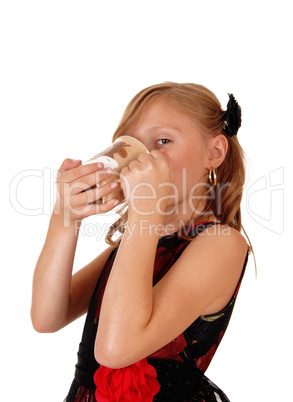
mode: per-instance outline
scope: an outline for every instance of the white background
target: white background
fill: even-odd
[[[288,202],[291,195],[292,161],[290,141],[292,134],[292,9],[289,1],[186,1],[75,1],[25,1],[3,0],[0,7],[0,96],[1,164],[1,336],[1,400],[63,401],[73,377],[77,350],[84,322],[84,317],[56,334],[38,334],[32,329],[29,313],[33,270],[44,241],[54,199],[54,174],[65,157],[87,159],[108,145],[128,101],[143,87],[164,81],[193,82],[205,85],[215,92],[224,108],[228,99],[227,92],[233,92],[243,111],[243,124],[238,137],[248,157],[248,176],[243,201],[243,224],[254,246],[259,276],[255,279],[253,258],[251,258],[228,331],[207,373],[209,377],[225,391],[233,402],[280,401],[293,400],[291,395],[292,325],[292,264],[290,236],[291,217]],[[74,267],[75,271],[96,256],[106,245],[93,231],[95,222],[104,227],[115,218],[111,215],[87,220],[88,228],[80,237]]]

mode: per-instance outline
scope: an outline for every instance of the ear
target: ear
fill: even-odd
[[[210,169],[214,169],[220,166],[224,160],[227,153],[228,147],[228,141],[224,134],[220,134],[215,137],[211,139],[210,145],[209,148],[210,150],[208,164],[207,168]]]

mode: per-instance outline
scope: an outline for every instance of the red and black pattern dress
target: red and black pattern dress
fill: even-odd
[[[109,257],[103,269],[91,300],[78,353],[78,361],[76,365],[75,376],[68,395],[64,402],[97,402],[116,401],[123,402],[130,401],[187,402],[191,401],[206,402],[225,402],[229,400],[222,390],[204,375],[219,345],[228,325],[244,273],[248,257],[247,253],[240,278],[233,295],[226,307],[217,313],[198,317],[184,332],[171,342],[142,361],[123,369],[111,370],[99,365],[94,357],[94,347],[99,319],[100,307],[105,287],[117,252],[116,248]],[[161,238],[158,243],[154,267],[154,285],[165,275],[188,245],[189,241],[182,238],[178,232]],[[199,224],[194,224],[185,229],[184,234],[193,238],[216,222],[204,222]]]

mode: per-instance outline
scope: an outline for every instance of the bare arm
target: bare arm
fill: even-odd
[[[130,198],[128,226],[131,234],[126,230],[120,245],[106,287],[102,303],[95,346],[95,355],[98,362],[103,365],[112,368],[124,367],[152,354],[181,334],[200,315],[218,312],[228,303],[234,291],[242,269],[248,246],[240,233],[231,229],[228,236],[222,229],[218,234],[210,236],[208,229],[189,244],[180,257],[154,288],[152,283],[154,262],[158,238],[155,230],[141,230],[141,216],[132,208]],[[166,162],[159,153],[153,152],[138,159],[142,163],[130,165],[130,170],[125,172],[130,183],[143,182],[142,174],[152,175],[152,184],[156,191],[157,197],[163,199],[165,188],[159,186],[162,174],[168,171]],[[163,217],[155,208],[156,199],[147,198],[139,201],[139,210],[155,211],[149,218],[150,228],[162,225]],[[168,182],[171,178],[164,176],[161,182]],[[159,171],[160,175],[154,173]]]
[[[92,186],[99,181],[104,180],[112,175],[94,165],[79,166],[80,162],[74,164],[71,160],[65,160],[60,169],[59,186],[59,198],[51,218],[45,243],[36,265],[33,281],[33,287],[31,313],[32,322],[35,329],[40,332],[55,332],[83,314],[87,309],[93,289],[104,265],[111,251],[110,247],[83,269],[79,271],[72,277],[72,271],[79,230],[78,228],[80,220],[93,214],[105,212],[113,208],[115,200],[110,201],[106,204],[98,205],[89,203],[113,191],[110,183],[95,190],[84,192],[84,189]],[[99,180],[96,179],[99,173]]]
[[[228,303],[234,292],[241,273],[247,250],[247,244],[241,234],[231,228],[229,236],[224,232],[228,229],[219,229],[217,234],[209,235],[208,229],[189,244],[180,257],[163,278],[153,288],[152,283],[153,267],[157,242],[157,234],[139,233],[139,229],[135,230],[130,238],[124,237],[121,242],[106,288],[102,304],[95,348],[95,355],[98,362],[106,367],[118,368],[130,365],[150,355],[170,342],[178,336],[196,320],[200,315],[213,314],[222,310]]]

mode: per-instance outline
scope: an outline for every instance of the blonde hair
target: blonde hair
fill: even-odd
[[[126,108],[121,120],[113,136],[113,141],[123,135],[127,135],[132,126],[137,122],[143,110],[154,100],[162,97],[170,102],[172,105],[192,119],[196,121],[201,131],[203,136],[215,136],[219,134],[224,134],[228,142],[228,150],[225,158],[222,164],[217,168],[217,189],[220,191],[221,201],[220,209],[218,203],[218,197],[206,197],[206,204],[202,213],[210,211],[223,223],[230,226],[240,232],[242,227],[240,205],[242,197],[245,178],[245,162],[244,153],[239,143],[236,134],[232,137],[228,136],[224,130],[226,124],[225,119],[226,113],[222,110],[221,105],[215,94],[204,86],[191,83],[181,83],[165,82],[165,83],[154,85],[144,89],[137,94],[130,102]],[[113,240],[113,236],[117,231],[123,234],[127,221],[127,206],[123,204],[118,213],[120,217],[110,228],[106,237],[106,243],[116,247],[120,239]],[[210,194],[214,189],[208,186],[205,195]],[[209,184],[208,171],[204,180]],[[194,222],[199,221],[200,215],[191,221]]]

